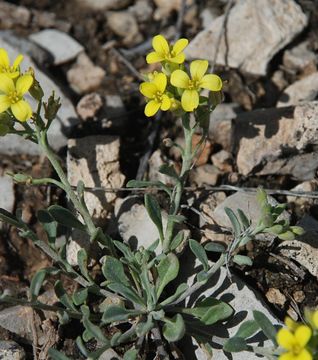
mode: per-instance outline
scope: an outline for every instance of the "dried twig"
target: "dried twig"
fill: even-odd
[[[117,58],[125,65],[127,66],[127,67],[133,75],[141,81],[144,81],[144,79],[139,72],[133,65],[120,51],[115,48],[112,48],[110,51],[114,53]]]

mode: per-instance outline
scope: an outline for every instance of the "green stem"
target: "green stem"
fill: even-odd
[[[187,180],[187,177],[192,165],[193,159],[196,153],[192,148],[192,139],[195,132],[197,125],[191,128],[190,123],[190,117],[188,113],[183,116],[182,121],[183,129],[184,131],[185,145],[184,149],[182,153],[182,166],[179,178],[177,183],[174,188],[171,198],[171,203],[169,215],[177,215],[179,211],[182,194]],[[168,218],[168,221],[164,238],[163,245],[163,252],[169,252],[170,244],[172,240],[175,223],[174,219]]]

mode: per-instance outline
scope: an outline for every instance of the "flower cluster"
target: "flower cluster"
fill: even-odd
[[[306,324],[302,323],[298,323],[287,317],[285,320],[286,327],[279,330],[276,338],[278,345],[283,349],[283,353],[279,356],[279,360],[311,360],[316,359],[317,354],[318,328],[318,311],[307,311],[305,313]]]
[[[147,63],[151,64],[159,62],[162,64],[162,72],[156,72],[147,76],[148,80],[140,85],[140,91],[147,99],[147,104],[145,108],[145,115],[149,117],[155,115],[159,109],[165,111],[169,110],[174,111],[180,109],[186,112],[191,112],[196,110],[201,103],[207,102],[208,98],[201,96],[201,91],[205,89],[211,92],[220,92],[222,88],[222,81],[220,77],[214,74],[206,74],[209,65],[207,60],[195,60],[190,63],[189,75],[184,66],[185,56],[183,51],[188,44],[188,39],[179,39],[174,45],[170,45],[162,35],[156,35],[153,39],[152,44],[154,51],[148,54],[146,58]]]
[[[32,114],[32,109],[28,102],[24,100],[24,95],[29,91],[33,83],[33,76],[27,73],[23,75],[20,71],[20,64],[24,57],[19,54],[11,66],[10,61],[7,51],[1,48],[0,51],[0,113],[8,113],[18,120],[24,122],[31,118]]]

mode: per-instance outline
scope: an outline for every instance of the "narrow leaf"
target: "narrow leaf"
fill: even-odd
[[[104,344],[108,344],[109,342],[109,341],[104,335],[99,327],[91,322],[86,315],[83,318],[83,324],[85,328],[86,329],[91,333],[92,333],[95,338],[100,341]]]
[[[55,284],[54,289],[56,294],[60,301],[65,307],[74,311],[78,311],[77,310],[72,301],[70,297],[66,292],[62,285],[61,281],[58,280]]]
[[[157,201],[153,196],[149,194],[145,194],[145,206],[149,216],[157,228],[161,238],[163,237],[163,230],[162,219],[161,210],[159,205]]]
[[[241,255],[235,255],[233,258],[233,262],[237,263],[239,265],[244,265],[251,266],[253,263],[250,257]]]
[[[50,214],[54,219],[56,221],[60,224],[69,228],[76,228],[82,231],[86,231],[86,226],[79,221],[72,212],[65,208],[61,206],[57,205],[53,205],[48,208],[48,210]]]
[[[31,300],[34,301],[38,296],[45,278],[46,276],[46,271],[45,269],[41,269],[34,275],[31,281],[30,288]]]
[[[245,214],[241,209],[237,209],[237,212],[239,216],[241,223],[243,226],[244,230],[250,227],[251,223],[249,219],[247,218]]]
[[[158,300],[160,296],[166,285],[177,277],[179,270],[179,263],[178,259],[173,253],[169,253],[166,257],[162,259],[158,265],[157,269],[158,273],[158,277],[156,285],[157,293]]]
[[[239,352],[243,351],[248,350],[248,347],[244,339],[239,337],[234,337],[229,339],[224,343],[223,350],[227,352]]]
[[[225,246],[222,244],[215,242],[210,242],[206,244],[204,248],[205,248],[206,251],[217,252],[224,252],[225,250]]]
[[[5,223],[7,223],[16,227],[19,228],[21,227],[21,225],[15,216],[13,215],[9,212],[4,209],[0,208],[0,220]]]
[[[103,274],[107,280],[116,283],[121,283],[125,285],[129,285],[129,280],[126,275],[124,269],[123,264],[117,259],[111,256],[106,256],[106,259],[102,267],[102,270]]]
[[[109,305],[104,312],[102,317],[102,321],[107,324],[112,322],[128,320],[131,317],[137,316],[141,314],[143,312],[136,310],[130,310],[118,305]]]
[[[86,300],[88,296],[88,290],[86,287],[75,292],[72,296],[72,297],[74,304],[78,306],[83,304]]]
[[[232,210],[232,209],[226,207],[224,210],[226,214],[230,220],[230,221],[232,225],[233,231],[235,238],[238,238],[240,235],[242,231],[241,228],[241,226],[237,217],[233,211]]]
[[[177,235],[175,236],[170,245],[170,250],[172,251],[176,249],[183,242],[184,238],[184,233],[183,231],[179,231]]]
[[[93,281],[91,277],[88,272],[87,266],[88,260],[88,256],[86,250],[83,248],[82,248],[78,251],[77,256],[77,260],[79,268],[83,276],[89,281],[93,283]]]
[[[57,223],[47,210],[39,210],[37,213],[37,217],[39,221],[42,225],[44,229],[47,234],[49,243],[51,244],[55,244],[56,239],[57,235]]]
[[[250,337],[256,333],[260,328],[259,324],[254,320],[248,320],[243,323],[240,326],[236,334],[235,333],[235,337],[239,337],[245,339],[249,338]]]
[[[126,351],[123,357],[123,360],[135,360],[137,359],[138,351],[139,350],[133,349],[129,349],[131,350]]]
[[[191,250],[198,259],[202,264],[204,268],[204,270],[208,270],[208,260],[207,255],[202,245],[197,242],[196,240],[190,239],[189,241],[189,245]]]
[[[161,304],[163,306],[167,305],[178,299],[188,288],[189,286],[185,283],[181,283],[176,290],[176,292],[172,295],[163,301]]]
[[[121,283],[112,283],[108,285],[108,287],[109,289],[125,297],[125,298],[133,303],[137,303],[141,305],[145,305],[142,298],[138,295],[136,291],[129,287]]]
[[[177,180],[179,179],[178,174],[177,174],[175,169],[173,165],[164,164],[160,166],[159,171],[161,173],[168,176],[173,178]]]
[[[136,332],[137,336],[141,337],[145,335],[150,331],[152,330],[152,329],[155,325],[151,316],[149,314],[146,322],[141,322],[137,324],[136,328]]]
[[[262,312],[255,310],[254,309],[253,314],[255,320],[261,328],[266,337],[271,340],[275,346],[277,345],[276,338],[276,330],[272,323],[271,322]]]

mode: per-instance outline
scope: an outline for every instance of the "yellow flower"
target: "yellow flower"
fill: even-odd
[[[212,91],[216,92],[221,90],[222,86],[222,81],[220,77],[214,74],[209,74],[205,75],[208,68],[208,61],[204,60],[196,60],[191,62],[190,69],[191,79],[187,73],[181,70],[176,70],[172,73],[171,78],[171,84],[181,89],[185,89],[183,93],[181,98],[181,102],[182,106],[185,111],[190,112],[197,108],[199,104],[199,93],[202,88]]]
[[[15,60],[14,61],[12,66],[10,66],[10,62],[8,54],[6,50],[2,48],[0,48],[0,74],[5,74],[11,78],[15,78],[19,76],[20,75],[19,66],[23,59],[23,55],[19,54]]]
[[[313,329],[318,329],[318,310],[314,311],[309,309],[305,309],[304,313],[305,317],[305,318]]]
[[[289,317],[286,317],[284,323],[285,321],[285,324],[289,331],[294,332],[301,324],[302,323],[298,323]]]
[[[279,356],[279,360],[312,360],[312,356],[310,352],[305,348],[311,337],[312,333],[311,329],[305,325],[300,325],[295,331],[294,333],[285,328],[279,330],[277,334],[277,343],[283,348],[287,351]]]
[[[140,92],[146,97],[150,99],[145,108],[145,115],[149,117],[155,115],[159,109],[165,111],[169,110],[170,106],[171,106],[171,102],[168,96],[164,93],[167,85],[167,79],[166,75],[162,73],[154,74],[153,80],[150,82],[143,82],[140,86]]]
[[[20,121],[23,122],[29,119],[32,115],[32,110],[29,104],[24,100],[23,95],[28,92],[33,82],[33,77],[30,75],[23,75],[17,79],[16,84],[12,79],[6,75],[0,73],[0,114],[10,108],[15,118]]]
[[[156,35],[152,41],[152,45],[155,51],[152,52],[147,55],[146,60],[148,64],[164,61],[173,62],[171,63],[180,64],[185,61],[185,56],[183,52],[184,48],[188,45],[188,40],[184,38],[178,40],[173,46],[168,44],[167,40],[161,35]]]

